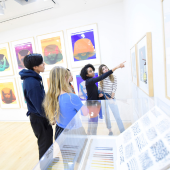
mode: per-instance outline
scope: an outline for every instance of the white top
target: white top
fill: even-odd
[[[115,75],[114,76],[114,82],[111,82],[110,78],[108,77],[103,80],[103,89],[101,88],[100,83],[99,81],[98,85],[98,89],[104,92],[104,93],[108,93],[111,97],[112,93],[116,93],[117,87],[117,79]]]

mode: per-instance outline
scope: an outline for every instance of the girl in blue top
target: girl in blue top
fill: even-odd
[[[50,71],[50,78],[49,76],[50,84],[49,89],[44,100],[43,104],[47,118],[48,118],[50,123],[54,125],[56,122],[56,126],[55,139],[57,139],[57,138],[66,127],[72,119],[81,108],[83,105],[80,99],[77,95],[73,94],[70,87],[69,86],[69,75],[68,71],[65,68],[57,66]],[[85,111],[87,114],[86,110],[82,110],[84,114]]]

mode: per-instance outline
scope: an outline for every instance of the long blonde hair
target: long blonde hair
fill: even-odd
[[[99,75],[100,77],[103,73],[102,67],[103,68],[105,65],[108,69],[109,71],[109,69],[106,65],[102,64],[99,66]],[[110,81],[113,82],[114,82],[114,77],[111,73],[111,75],[109,75]],[[100,81],[100,85],[102,88],[103,90],[103,81],[104,80]]]
[[[68,82],[67,82],[69,77],[68,72],[65,68],[59,66],[55,66],[50,72],[50,74],[49,79],[50,83],[48,91],[43,102],[43,106],[45,111],[46,116],[51,124],[55,121],[58,120],[56,121],[60,122],[59,118],[61,113],[60,114],[59,101],[59,96],[61,92],[61,90],[67,93],[71,93],[71,91]]]

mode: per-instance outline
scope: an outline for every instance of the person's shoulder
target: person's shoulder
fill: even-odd
[[[66,93],[62,95],[60,95],[60,102],[64,101],[64,103],[66,103],[70,104],[70,102],[73,103],[77,103],[80,99],[76,94],[70,93]]]
[[[24,81],[25,85],[28,87],[30,88],[28,89],[31,89],[37,86],[39,86],[40,82],[36,79],[32,77],[28,77],[30,78],[26,78]]]
[[[40,81],[33,77],[28,77],[23,81],[34,82],[32,81],[37,82],[38,82]]]
[[[87,85],[91,82],[92,78],[89,78],[85,80],[85,85]]]
[[[79,98],[76,94],[72,93],[70,93],[71,97],[74,99],[78,99]]]
[[[76,94],[72,93],[65,93],[59,96],[66,99],[71,99],[69,98],[73,99],[71,98],[77,98],[78,96]]]
[[[80,101],[80,99],[78,95],[71,93],[70,92],[71,98],[72,101],[76,102]]]

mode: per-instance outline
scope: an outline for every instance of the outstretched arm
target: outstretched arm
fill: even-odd
[[[100,81],[104,79],[109,76],[109,75],[113,73],[112,70],[109,70],[109,71],[105,73],[100,76],[95,78],[91,78],[88,82],[88,84],[95,84],[95,83]]]
[[[115,67],[111,70],[110,70],[107,72],[96,78],[91,78],[88,82],[88,84],[93,84],[100,81],[104,79],[110,75],[116,70],[119,68],[123,68],[124,67],[124,63],[127,61],[124,61],[124,62]]]
[[[124,62],[119,64],[119,65],[112,69],[113,73],[116,69],[125,67],[124,64],[126,61],[124,61]]]

